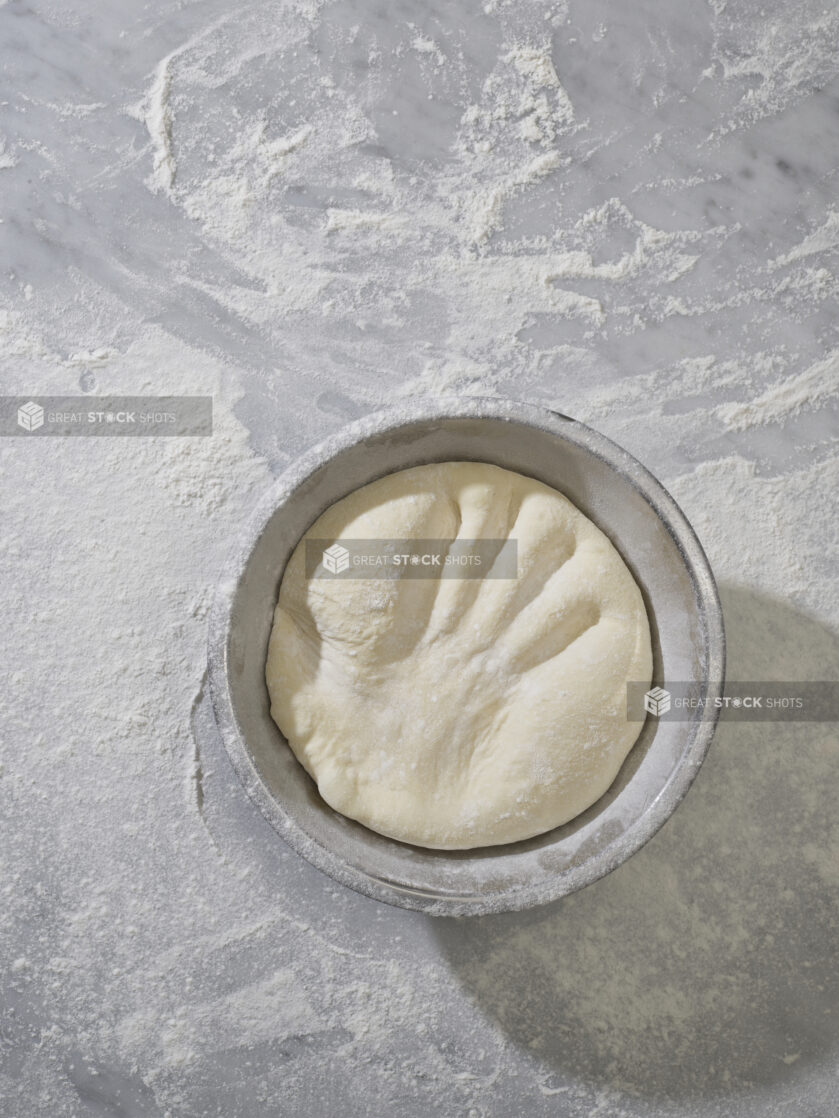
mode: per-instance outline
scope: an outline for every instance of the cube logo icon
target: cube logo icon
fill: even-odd
[[[350,566],[349,551],[341,545],[336,543],[324,550],[322,560],[324,569],[333,574],[340,574]]]
[[[644,700],[644,709],[649,713],[657,717],[667,713],[671,707],[671,697],[670,692],[661,687],[655,687],[645,693]]]
[[[17,422],[19,426],[28,431],[35,431],[43,425],[44,421],[44,409],[39,405],[30,401],[18,408],[17,417]]]

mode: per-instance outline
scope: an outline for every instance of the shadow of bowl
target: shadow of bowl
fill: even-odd
[[[548,1094],[572,1088],[591,1098],[614,1092],[616,1113],[649,1113],[641,1099],[701,1099],[708,1112],[733,1113],[737,1106],[712,1101],[773,1086],[773,1113],[802,1113],[795,1082],[821,1061],[831,1077],[839,1054],[839,975],[836,930],[839,920],[839,836],[835,808],[839,740],[835,723],[731,722],[719,725],[715,746],[687,802],[640,855],[592,888],[541,910],[459,922],[432,921],[429,927],[467,998],[500,1026],[508,1041],[538,1058],[542,1086]],[[722,585],[731,676],[740,679],[837,679],[839,660],[838,635],[790,605],[740,587]]]

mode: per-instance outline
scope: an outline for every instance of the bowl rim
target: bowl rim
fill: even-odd
[[[687,794],[711,745],[720,713],[715,704],[711,704],[711,716],[692,721],[689,740],[677,763],[642,815],[594,857],[557,874],[553,888],[531,881],[478,897],[457,897],[424,890],[382,878],[347,862],[340,853],[312,838],[269,791],[252,759],[237,720],[228,671],[229,640],[235,594],[252,553],[272,517],[302,483],[339,454],[371,437],[426,421],[467,418],[505,420],[544,431],[574,443],[597,456],[629,482],[653,510],[675,544],[692,582],[703,628],[708,660],[706,695],[712,699],[721,694],[725,675],[726,645],[722,608],[712,569],[696,533],[675,500],[653,474],[626,450],[585,423],[541,405],[496,396],[411,396],[399,404],[374,411],[342,427],[292,461],[256,503],[228,553],[215,588],[208,622],[208,682],[212,708],[224,748],[243,787],[266,819],[295,852],[333,879],[364,895],[389,904],[434,915],[477,915],[489,912],[517,911],[558,899],[602,878],[640,849],[658,832]]]

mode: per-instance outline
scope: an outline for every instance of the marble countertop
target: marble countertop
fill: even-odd
[[[219,742],[200,677],[207,604],[226,544],[274,473],[346,421],[415,393],[491,394],[543,403],[591,424],[632,452],[670,488],[696,526],[721,584],[733,679],[834,679],[837,665],[836,510],[839,248],[839,10],[821,2],[549,0],[545,3],[321,0],[0,1],[0,360],[6,394],[213,393],[219,434],[211,452],[136,464],[79,439],[72,454],[12,439],[3,449],[3,599],[12,651],[0,700],[0,888],[5,889],[0,922],[0,1112],[14,1118],[122,1115],[130,1118],[406,1116],[609,1118],[827,1118],[838,1109],[836,727],[808,724],[723,724],[695,788],[666,827],[624,866],[579,894],[532,912],[459,920],[433,919],[381,905],[338,887],[284,847],[240,789]],[[151,665],[158,615],[171,624],[159,665],[133,671],[120,632]],[[94,697],[116,684],[113,665],[125,665],[126,708],[107,719]],[[164,599],[172,564],[171,616],[142,592]],[[188,555],[172,541],[181,515]]]

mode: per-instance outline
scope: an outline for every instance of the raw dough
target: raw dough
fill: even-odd
[[[461,849],[512,842],[544,832],[575,817],[608,790],[642,726],[626,720],[626,683],[652,677],[650,629],[640,590],[623,561],[604,534],[558,491],[528,477],[484,463],[447,462],[403,470],[362,487],[328,509],[306,534],[313,539],[395,539],[514,538],[518,548],[519,579],[306,579],[303,540],[295,549],[283,577],[270,640],[266,674],[273,718],[330,806],[382,834],[427,848]]]

